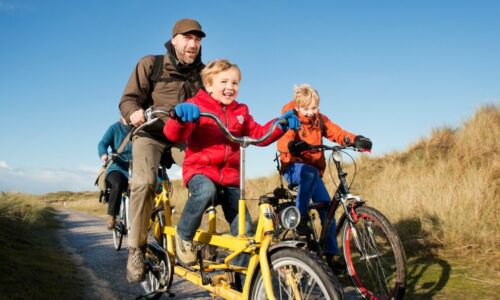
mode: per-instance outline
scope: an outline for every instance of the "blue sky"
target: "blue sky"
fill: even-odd
[[[500,1],[195,1],[70,1],[0,0],[0,129],[0,190],[39,193],[62,190],[96,190],[91,184],[99,164],[96,146],[108,126],[119,117],[117,105],[129,76],[139,58],[145,55],[165,53],[163,45],[170,37],[172,27],[177,19],[187,17],[199,20],[208,36],[203,40],[203,61],[226,57],[241,67],[243,77],[238,101],[248,104],[256,120],[262,123],[278,115],[282,105],[292,97],[293,85],[308,82],[320,92],[321,101],[320,110],[345,129],[370,137],[374,143],[373,155],[382,155],[390,151],[402,151],[421,137],[429,135],[432,128],[459,125],[481,105],[500,102]],[[274,145],[263,149],[251,148],[248,152],[248,171],[250,176],[267,175],[273,172]]]

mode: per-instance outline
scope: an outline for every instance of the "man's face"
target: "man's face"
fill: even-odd
[[[213,98],[219,101],[225,105],[232,103],[236,99],[239,89],[240,75],[239,71],[235,68],[231,68],[221,72],[213,76],[211,83],[206,83],[206,88]]]
[[[172,43],[174,46],[177,57],[179,61],[185,64],[190,64],[194,62],[200,51],[201,45],[201,38],[194,34],[186,33],[188,34],[179,34],[175,35],[172,39]]]
[[[301,115],[307,117],[311,117],[314,115],[318,113],[318,106],[313,100],[309,106],[295,108],[299,113]]]

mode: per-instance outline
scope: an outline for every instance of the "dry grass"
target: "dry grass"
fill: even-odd
[[[0,299],[66,299],[82,293],[86,286],[85,280],[77,271],[77,266],[73,264],[68,256],[58,244],[56,231],[58,223],[54,216],[52,209],[41,204],[38,196],[14,193],[0,193]]]
[[[473,117],[465,122],[461,128],[454,129],[448,128],[434,129],[430,137],[421,139],[404,152],[397,152],[373,159],[364,156],[357,162],[359,174],[353,188],[369,200],[369,204],[380,209],[395,223],[406,244],[412,246],[416,245],[425,246],[415,248],[422,250],[444,249],[461,253],[467,249],[478,249],[482,252],[499,252],[500,234],[500,223],[495,215],[499,212],[500,172],[500,106],[487,106],[479,109]]]

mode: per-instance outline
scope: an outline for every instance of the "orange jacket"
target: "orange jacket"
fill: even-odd
[[[282,173],[291,163],[299,162],[315,166],[319,169],[321,176],[322,176],[326,167],[326,161],[323,151],[313,152],[306,152],[300,157],[295,157],[290,154],[288,148],[288,143],[293,140],[302,140],[312,145],[322,145],[322,137],[326,137],[328,139],[341,145],[345,145],[344,138],[347,137],[353,142],[356,135],[344,130],[339,126],[328,119],[325,115],[318,113],[319,114],[312,117],[298,116],[301,123],[301,127],[298,131],[288,130],[278,141],[277,146],[280,153],[281,171]],[[294,101],[291,101],[282,108],[282,113],[295,108]]]

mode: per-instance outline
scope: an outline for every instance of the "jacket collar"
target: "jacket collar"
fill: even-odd
[[[216,108],[214,107],[219,107],[221,108],[226,107],[227,109],[231,109],[237,106],[239,104],[236,100],[229,104],[230,105],[225,105],[219,101],[214,98],[203,89],[200,89],[197,94],[196,97],[210,106]]]

